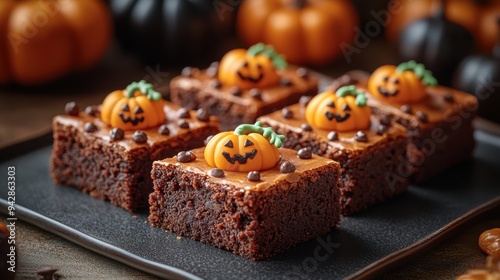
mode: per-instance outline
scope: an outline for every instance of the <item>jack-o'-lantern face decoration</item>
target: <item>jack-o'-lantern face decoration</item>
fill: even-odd
[[[125,90],[118,90],[111,93],[104,99],[101,109],[101,118],[103,122],[112,126],[120,128],[124,130],[135,130],[151,128],[164,123],[165,119],[165,114],[163,110],[164,102],[161,98],[161,94],[153,90],[152,85],[143,81],[131,83]]]
[[[370,118],[371,112],[368,106],[366,106],[366,97],[364,93],[356,90],[355,85],[341,87],[335,92],[328,91],[316,95],[309,103],[306,108],[305,113],[306,119],[309,124],[320,129],[332,131],[352,131],[368,129],[370,126]]]
[[[437,82],[430,71],[425,69],[424,64],[419,64],[414,61],[410,61],[401,64],[397,67],[393,65],[384,65],[375,70],[369,79],[368,84],[369,91],[377,98],[387,100],[388,102],[400,104],[407,104],[416,103],[424,99],[426,95],[426,86],[432,86],[437,85]]]
[[[287,67],[286,61],[269,46],[262,44],[256,44],[247,50],[243,49],[236,49],[229,52],[221,59],[218,72],[218,78],[223,85],[230,86],[236,86],[242,89],[260,88],[264,88],[277,85],[280,79],[276,69]]]
[[[280,159],[280,155],[277,148],[281,147],[284,136],[278,135],[269,128],[262,128],[260,122],[253,125],[246,124],[238,126],[234,131],[220,133],[211,138],[205,149],[204,155],[205,159],[210,166],[227,171],[240,171],[244,172],[265,170],[273,167]]]

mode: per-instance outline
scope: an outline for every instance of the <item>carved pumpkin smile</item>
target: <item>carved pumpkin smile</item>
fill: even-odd
[[[346,103],[345,103],[342,109],[344,112],[344,114],[343,115],[336,113],[335,113],[328,111],[325,112],[325,115],[328,120],[331,121],[334,119],[338,122],[342,122],[347,120],[351,115],[349,113],[345,113],[351,110],[348,104]],[[327,106],[327,107],[331,108],[335,108],[334,102],[330,102]]]
[[[388,89],[381,87],[383,86],[378,86],[377,89],[380,94],[387,97],[390,96],[395,96],[399,93],[399,89],[396,89],[392,91],[389,91]]]
[[[143,111],[141,107],[137,106],[134,110],[133,115],[130,114],[130,110],[128,104],[125,104],[122,109],[122,112],[119,113],[119,116],[123,123],[130,123],[134,125],[134,126],[144,121]]]
[[[259,64],[256,65],[256,69],[258,72],[257,76],[255,77],[253,76],[249,73],[246,74],[242,72],[250,72],[249,70],[249,66],[248,62],[245,62],[240,70],[237,71],[237,74],[239,78],[243,81],[248,81],[254,83],[258,83],[264,78],[264,74],[262,71],[262,66]],[[247,71],[242,71],[245,70]]]
[[[253,149],[250,153],[246,152],[244,155],[238,154],[233,155],[233,157],[232,158],[228,152],[222,152],[222,154],[227,161],[232,164],[233,164],[236,162],[238,162],[240,164],[246,164],[248,159],[253,159],[257,154],[257,150]]]

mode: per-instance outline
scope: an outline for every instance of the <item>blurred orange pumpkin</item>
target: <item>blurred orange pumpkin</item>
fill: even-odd
[[[74,70],[84,70],[95,64],[101,57],[108,46],[112,35],[112,20],[103,0],[27,0],[23,1],[11,0],[1,0],[0,5],[0,54],[0,83],[13,81],[21,84],[32,85],[44,83],[58,78]]]
[[[445,7],[446,15],[448,19],[468,29],[475,36],[475,40],[479,49],[484,52],[491,52],[497,38],[498,28],[495,20],[500,16],[500,1],[494,0],[484,0],[480,1],[466,0],[448,0]],[[419,19],[430,16],[435,13],[442,0],[392,0],[389,6],[398,6],[397,13],[392,14],[387,26],[386,31],[387,38],[392,41],[396,39],[402,29],[411,23]]]
[[[237,28],[240,36],[246,44],[251,45],[261,42],[272,45],[277,51],[285,56],[287,61],[297,64],[325,64],[329,62],[341,53],[341,42],[351,43],[355,35],[355,28],[358,24],[358,17],[355,9],[351,2],[346,0],[244,0],[241,5],[237,20]]]

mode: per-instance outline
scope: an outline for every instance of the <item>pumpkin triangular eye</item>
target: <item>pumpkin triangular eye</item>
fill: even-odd
[[[389,78],[388,76],[384,76],[383,81],[386,82],[390,79]]]
[[[246,139],[244,143],[244,147],[246,147],[254,145],[255,144],[251,141],[247,139]]]
[[[351,109],[348,104],[344,104],[342,110],[345,111],[350,111]]]
[[[325,106],[332,108],[335,108],[335,105],[333,101],[329,103]]]
[[[122,111],[127,112],[131,111],[130,110],[128,104],[126,104],[122,107]]]
[[[396,79],[392,82],[395,84],[399,84],[399,79]]]
[[[223,145],[226,147],[233,148],[233,144],[232,140],[230,140]]]
[[[242,66],[242,67],[246,67],[245,68],[249,66],[248,62],[246,60]]]
[[[135,106],[134,113],[135,114],[143,113],[143,111],[141,107],[137,106],[136,108]]]
[[[261,64],[257,64],[258,71],[259,69],[261,71],[263,68]]]

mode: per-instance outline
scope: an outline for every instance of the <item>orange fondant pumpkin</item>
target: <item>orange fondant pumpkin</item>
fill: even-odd
[[[0,5],[0,65],[0,83],[12,81],[22,84],[30,85],[44,83],[55,79],[75,70],[84,70],[97,63],[109,45],[112,34],[112,23],[108,10],[102,0],[26,0],[22,1],[10,0],[1,0]]]
[[[307,122],[313,126],[324,130],[337,131],[354,131],[366,129],[370,127],[370,118],[371,112],[368,106],[366,106],[366,98],[363,92],[357,91],[355,85],[341,87],[335,92],[329,91],[318,94],[310,101],[306,108],[305,115]]]
[[[243,172],[264,170],[271,168],[277,164],[280,159],[280,155],[277,148],[281,146],[284,136],[275,134],[270,128],[262,128],[260,121],[253,125],[246,124],[238,126],[235,131],[221,132],[210,139],[205,149],[204,155],[205,159],[210,166],[227,171],[239,171]]]
[[[135,130],[151,128],[164,123],[165,119],[165,114],[163,108],[165,102],[161,98],[161,94],[153,90],[151,85],[142,80],[137,83],[135,82],[131,84],[124,90],[118,90],[111,93],[104,100],[101,107],[101,118],[103,122],[112,126],[120,128],[124,130]]]
[[[406,104],[417,103],[426,97],[426,86],[436,85],[437,81],[429,70],[426,70],[424,66],[413,61],[409,61],[401,64],[397,67],[393,65],[384,65],[375,70],[370,77],[368,83],[368,88],[371,94],[378,98],[384,99],[390,102],[400,104]]]
[[[221,83],[228,86],[237,86],[242,89],[263,88],[273,86],[278,84],[280,78],[275,69],[287,67],[286,61],[276,53],[272,47],[260,43],[253,46],[247,50],[243,49],[236,49],[229,52],[222,58],[219,65],[218,76]]]
[[[241,5],[237,18],[237,27],[240,37],[249,45],[262,42],[273,45],[278,52],[283,54],[289,62],[297,64],[325,64],[329,62],[341,53],[341,43],[352,43],[355,33],[355,28],[358,24],[358,19],[356,11],[350,1],[344,0],[244,0]]]

